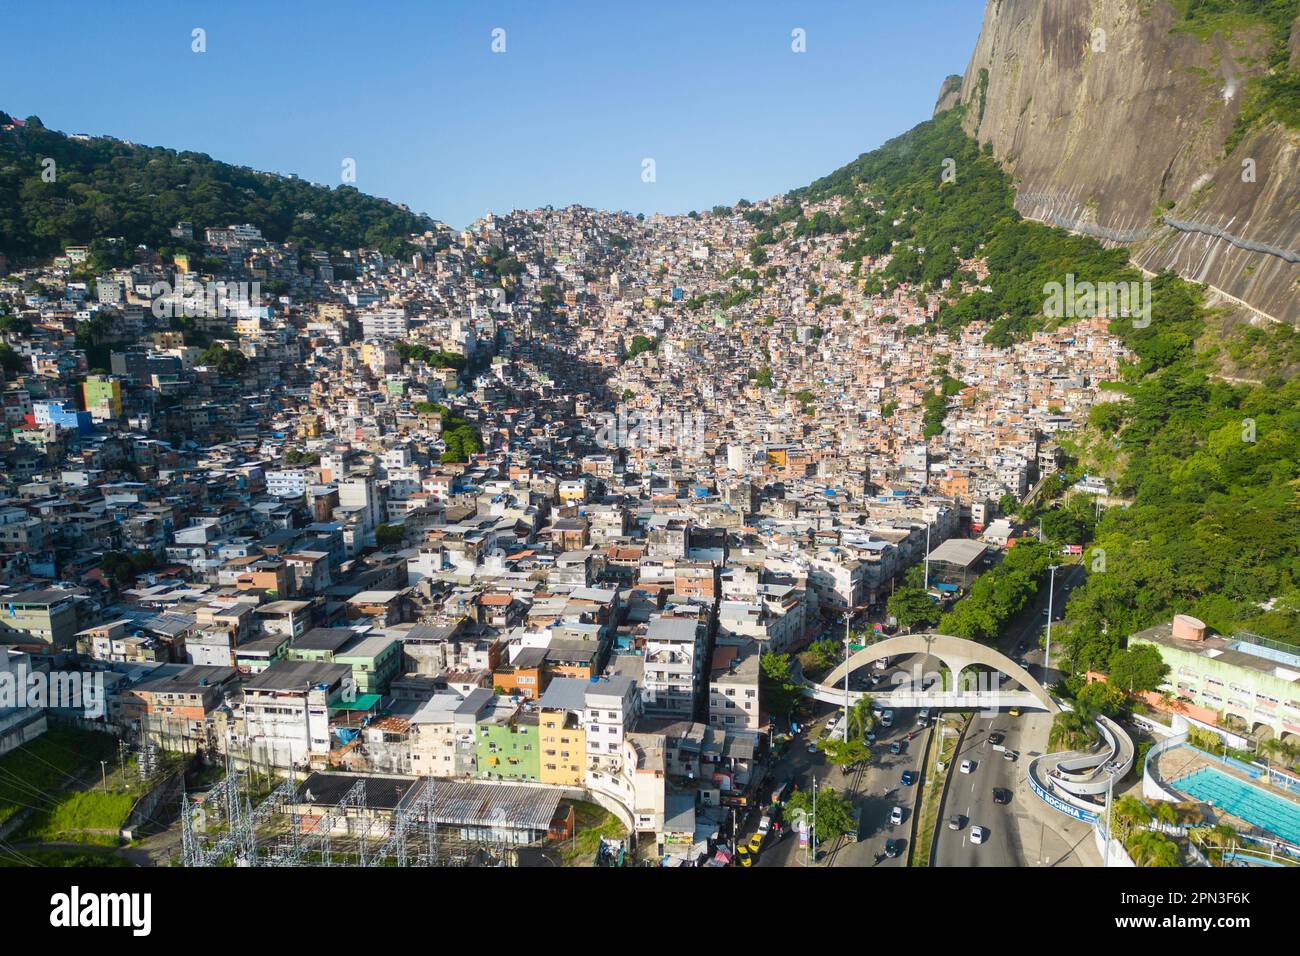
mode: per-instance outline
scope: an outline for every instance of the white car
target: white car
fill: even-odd
[[[970,833],[970,839],[972,844],[981,844],[985,842],[988,836],[988,830],[981,826],[976,826],[971,828]]]
[[[963,760],[959,766],[960,773],[967,774],[972,773],[975,766],[974,762],[970,760]]]
[[[903,810],[901,806],[894,806],[891,811],[890,818],[891,825],[900,825],[903,820]]]

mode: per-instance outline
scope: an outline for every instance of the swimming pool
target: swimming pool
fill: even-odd
[[[1284,798],[1239,780],[1212,767],[1202,767],[1172,782],[1175,788],[1203,802],[1211,803],[1217,808],[1241,818],[1289,842],[1300,844],[1300,805]]]

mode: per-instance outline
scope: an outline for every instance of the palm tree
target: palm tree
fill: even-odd
[[[873,729],[876,721],[872,707],[872,698],[865,694],[849,709],[847,733],[850,738],[862,738]]]
[[[1178,821],[1179,815],[1177,810],[1174,805],[1167,802],[1161,801],[1156,805],[1154,815],[1158,822],[1168,825],[1175,825]]]
[[[1152,813],[1151,808],[1143,801],[1130,795],[1123,797],[1116,802],[1113,812],[1113,816],[1120,821],[1128,825],[1144,824],[1150,821]]]
[[[1174,867],[1179,865],[1181,854],[1176,843],[1155,831],[1143,830],[1134,834],[1128,842],[1126,848],[1133,860],[1138,866],[1157,867]]]

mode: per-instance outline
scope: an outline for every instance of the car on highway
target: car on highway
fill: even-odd
[[[1009,716],[1014,718],[1018,718],[1021,714],[1020,709],[1013,707],[1008,712]]]
[[[995,746],[1001,744],[1004,739],[1004,734],[997,732],[991,732],[988,738],[990,744]]]
[[[918,714],[915,722],[917,726],[925,726],[929,724],[930,718],[930,709],[922,709]]]
[[[747,846],[741,845],[736,848],[735,860],[741,867],[751,867],[753,864],[753,855]]]
[[[905,844],[903,840],[899,839],[891,839],[886,841],[885,848],[885,855],[889,858],[896,858],[900,856]]]
[[[819,752],[819,749],[816,742],[808,744],[807,751],[810,754],[815,754]]]
[[[877,739],[877,735],[872,731],[868,731],[865,735],[865,739],[867,743],[875,743]]]
[[[891,727],[893,722],[893,710],[887,709],[883,711],[880,717],[880,723],[887,728]]]
[[[970,839],[972,844],[983,844],[988,839],[988,829],[982,826],[976,826],[971,828],[970,833]]]
[[[1003,752],[1003,759],[1007,761],[1015,761],[1018,757],[1018,751],[1008,749]]]
[[[889,749],[890,753],[894,755],[898,755],[902,753],[905,748],[905,742],[896,741],[891,743]]]
[[[963,774],[968,774],[972,773],[976,765],[972,760],[963,760],[959,766],[959,771]]]
[[[753,854],[757,855],[761,849],[764,841],[765,834],[761,832],[757,832],[752,835],[748,844],[748,850]]]
[[[959,814],[953,814],[948,821],[948,827],[950,830],[957,831],[961,830],[964,824],[964,817]]]
[[[901,778],[901,784],[904,786],[911,786],[915,780],[915,775],[913,771],[907,770],[902,773]]]
[[[1004,805],[1009,804],[1011,798],[1011,794],[1009,790],[1002,788],[994,788],[992,792],[993,798],[995,804]]]
[[[890,818],[890,825],[900,825],[903,821],[904,810],[901,806],[896,805],[891,809]]]

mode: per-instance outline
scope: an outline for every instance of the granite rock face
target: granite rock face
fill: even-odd
[[[1237,118],[1246,81],[1266,70],[1267,34],[1261,29],[1205,39],[1174,29],[1177,15],[1166,0],[988,0],[981,35],[958,92],[968,132],[992,149],[1016,181],[1018,210],[1024,215],[1133,248],[1134,262],[1152,273],[1168,267],[1272,318],[1300,324],[1300,132],[1273,121],[1255,125],[1229,153],[1224,148]],[[1300,60],[1299,19],[1290,34],[1291,66]],[[935,112],[952,106],[953,91],[946,79]]]

